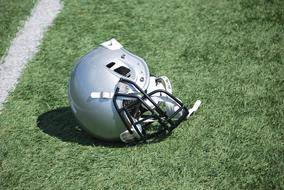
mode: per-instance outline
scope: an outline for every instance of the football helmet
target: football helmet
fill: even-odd
[[[79,121],[82,127],[96,138],[113,141],[120,140],[126,143],[148,139],[160,133],[168,134],[191,115],[199,106],[201,102],[198,99],[192,109],[188,110],[184,104],[177,98],[172,95],[172,87],[168,78],[164,76],[156,77],[150,74],[147,64],[143,59],[129,52],[114,38],[105,42],[82,57],[71,73],[68,86],[68,95],[71,108],[75,116]]]

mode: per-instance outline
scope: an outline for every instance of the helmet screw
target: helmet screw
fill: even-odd
[[[126,55],[124,53],[123,55],[122,53],[121,58],[124,59]]]
[[[142,83],[144,81],[144,77],[141,77],[140,80]]]

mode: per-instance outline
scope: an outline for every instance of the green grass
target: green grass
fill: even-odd
[[[0,115],[0,189],[227,189],[284,189],[284,80],[283,35],[284,29],[283,4],[281,0],[215,0],[198,0],[116,1],[66,0],[63,11],[45,37],[40,52],[27,67],[20,82]],[[190,106],[198,98],[203,101],[202,107],[190,120],[185,122],[169,137],[162,142],[129,147],[118,144],[106,144],[92,138],[80,130],[68,106],[67,95],[67,83],[70,72],[78,58],[100,43],[113,37],[117,38],[127,49],[146,59],[153,74],[169,76],[174,88],[174,94]]]
[[[11,41],[15,36],[20,27],[22,26],[27,16],[29,16],[30,12],[32,8],[35,3],[35,0],[0,0],[0,59],[5,53],[5,52],[9,46]]]

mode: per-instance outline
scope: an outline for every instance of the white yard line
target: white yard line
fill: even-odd
[[[3,104],[7,97],[9,93],[14,89],[23,69],[27,63],[37,52],[45,31],[46,31],[61,10],[63,6],[60,0],[38,0],[38,1],[32,11],[30,16],[25,23],[23,27],[17,34],[15,38],[11,43],[11,45],[4,59],[2,64],[0,64],[0,110],[3,106]]]

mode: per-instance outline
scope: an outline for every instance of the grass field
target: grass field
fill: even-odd
[[[35,3],[35,0],[23,0],[19,2],[19,0],[0,0],[0,53],[0,58],[4,55],[6,50],[9,46],[10,45],[10,41],[15,37],[17,31],[18,31],[19,27],[23,25],[23,22],[30,13],[30,12],[32,8]]]
[[[283,35],[284,29],[283,0],[218,0],[214,1],[206,0],[165,0],[149,1],[135,0],[131,1],[65,0],[63,10],[45,37],[39,53],[28,65],[16,89],[11,95],[0,115],[0,189],[284,189],[284,78]],[[169,137],[162,142],[133,146],[105,143],[92,138],[79,129],[68,105],[67,96],[67,84],[70,72],[78,58],[100,43],[114,37],[128,49],[146,60],[154,74],[168,76],[173,84],[175,95],[190,105],[197,99],[201,99],[203,103],[199,111],[190,120],[185,122]]]

